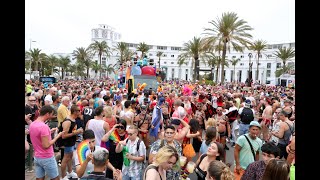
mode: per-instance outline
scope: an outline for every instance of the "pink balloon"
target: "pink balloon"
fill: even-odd
[[[151,66],[145,66],[141,68],[141,72],[143,72],[140,74],[144,75],[148,75],[155,76],[156,75],[155,72],[154,68]]]

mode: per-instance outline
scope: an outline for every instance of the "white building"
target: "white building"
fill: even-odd
[[[161,69],[166,71],[166,79],[169,80],[176,78],[186,80],[192,80],[192,75],[193,71],[192,67],[191,60],[180,67],[178,64],[178,57],[181,52],[182,47],[176,46],[159,45],[155,44],[152,45],[145,42],[149,45],[150,49],[147,53],[148,58],[153,59],[158,68],[158,58],[156,55],[158,51],[162,51],[163,55],[161,58]],[[275,57],[274,53],[281,47],[291,47],[295,48],[295,42],[290,43],[274,44],[268,44],[267,50],[262,52],[262,54],[259,59],[259,79],[261,83],[271,84],[273,85],[278,84],[278,78],[275,77],[275,71],[282,66],[282,61]],[[249,53],[252,53],[251,62],[253,62],[252,75],[253,80],[255,80],[257,75],[257,53],[246,49],[242,53],[232,50],[226,54],[226,59],[240,59],[240,62],[235,66],[236,76],[234,77],[234,68],[230,63],[229,67],[225,67],[225,81],[230,82],[234,80],[243,82],[247,79],[249,66]],[[121,41],[121,34],[115,31],[114,27],[104,24],[100,24],[98,28],[93,28],[91,32],[91,41],[93,42],[96,40],[100,42],[105,40],[111,49],[116,45],[116,43]],[[120,56],[115,51],[108,59],[104,55],[102,58],[102,64],[108,65],[109,64],[116,64]],[[125,42],[129,45],[129,48],[135,52],[138,46],[138,43]],[[200,63],[200,70],[204,70],[211,71],[211,68]],[[288,65],[295,62],[295,57],[287,62]],[[97,55],[93,58],[99,62],[98,56]],[[94,74],[90,70],[91,78]],[[214,69],[214,80],[216,75]],[[137,52],[139,56],[141,52]],[[220,81],[220,76],[217,80]],[[221,73],[221,66],[219,70]],[[104,72],[102,75],[105,76]]]

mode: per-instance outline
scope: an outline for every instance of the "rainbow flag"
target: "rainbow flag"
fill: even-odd
[[[82,141],[79,145],[78,143],[77,150],[77,154],[80,164],[81,165],[82,165],[86,158],[86,155],[87,151],[90,151],[88,140],[86,140]]]

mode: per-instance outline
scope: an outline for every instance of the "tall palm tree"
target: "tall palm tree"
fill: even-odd
[[[247,26],[247,22],[243,20],[238,18],[237,14],[233,12],[226,12],[228,13],[223,13],[221,18],[217,17],[216,21],[213,20],[209,22],[214,27],[212,28],[205,28],[204,31],[207,31],[208,38],[211,39],[212,43],[217,44],[223,44],[221,64],[225,64],[225,58],[227,49],[227,45],[230,45],[237,51],[243,52],[243,46],[247,47],[250,42],[249,39],[251,39],[252,35],[246,32],[254,29],[248,25]],[[222,66],[221,71],[221,83],[224,83],[224,66]]]
[[[289,66],[285,65],[288,63],[286,62],[290,60],[290,59],[295,57],[295,50],[291,47],[288,48],[284,47],[282,48],[278,48],[278,51],[277,51],[273,54],[280,59],[282,60],[283,65],[281,70],[277,70],[276,73],[276,77],[279,77],[281,74],[286,73],[290,70],[293,69],[293,66]]]
[[[124,59],[127,61],[130,61],[132,59],[132,55],[133,57],[135,53],[131,50],[128,48],[124,50],[126,51],[123,52]]]
[[[233,79],[235,83],[235,78],[236,80],[235,75],[236,75],[235,71],[235,67],[237,64],[241,59],[240,58],[236,59],[234,58],[231,60],[230,61],[234,68],[234,69],[233,73],[234,71]]]
[[[77,62],[81,63],[82,64],[86,67],[86,73],[87,71],[86,76],[88,79],[89,75],[89,71],[91,64],[92,60],[91,62],[92,55],[90,51],[90,48],[78,47],[80,48],[76,48],[76,50],[74,50],[72,54],[77,60]]]
[[[60,54],[59,59],[59,63],[61,68],[62,78],[60,79],[64,79],[65,75],[65,74],[67,71],[68,67],[69,67],[71,62],[69,56],[61,56]]]
[[[160,68],[160,60],[162,59],[160,59],[163,54],[163,52],[162,51],[158,51],[156,55],[159,59],[158,63],[159,65],[159,70]]]
[[[100,65],[102,65],[102,56],[105,55],[107,56],[105,57],[110,57],[111,51],[110,52],[110,48],[107,44],[106,41],[98,42],[99,41],[95,41],[89,46],[91,50],[92,50],[94,54],[98,54],[100,62]],[[102,69],[101,68],[99,77],[101,78]]]
[[[201,58],[205,56],[206,49],[205,48],[203,39],[202,39],[199,37],[193,37],[193,39],[188,41],[188,42],[183,44],[182,52],[178,57],[178,63],[181,64],[185,63],[185,61],[190,60],[188,59],[193,58],[193,60],[192,64],[194,64],[194,67],[193,80],[199,80],[199,58]]]
[[[30,61],[31,63],[31,69],[38,71],[39,71],[39,66],[38,64],[43,62],[44,61],[45,61],[47,55],[45,53],[41,53],[41,50],[37,48],[33,49],[30,49],[32,50],[26,52],[25,55],[25,56],[32,61]],[[34,64],[32,67],[32,63],[34,63]]]
[[[105,67],[105,70],[107,74],[107,77],[108,79],[108,75],[116,70],[114,69],[113,65],[109,64],[109,65]]]
[[[143,42],[141,44],[140,42],[137,48],[138,49],[136,50],[141,52],[141,60],[144,56],[146,52],[147,53],[149,50],[150,49],[148,45]]]
[[[259,58],[263,55],[261,55],[263,51],[265,51],[267,48],[267,42],[263,40],[256,40],[256,42],[255,40],[249,48],[250,49],[257,52],[257,73],[256,80],[260,79],[259,78]]]
[[[120,63],[124,63],[127,59],[126,60],[124,54],[127,49],[129,49],[128,44],[124,42],[118,42],[114,48],[114,50],[116,50],[120,55]]]
[[[92,61],[91,67],[93,72],[94,70],[95,74],[94,78],[96,78],[97,72],[101,70],[101,68],[100,63],[99,65],[97,61],[93,62]]]
[[[54,73],[54,69],[58,64],[58,58],[55,56],[51,54],[51,55],[46,56],[46,61],[50,64],[51,70],[51,75],[55,74]]]

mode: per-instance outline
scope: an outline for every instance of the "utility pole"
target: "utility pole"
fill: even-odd
[[[30,79],[31,81],[31,76],[32,72],[31,67],[32,63],[32,59],[30,56],[29,63],[29,67],[30,75]],[[31,54],[31,48],[32,50],[31,45],[32,47],[32,42],[36,42],[37,41],[33,41],[31,38],[30,41],[29,51]]]

